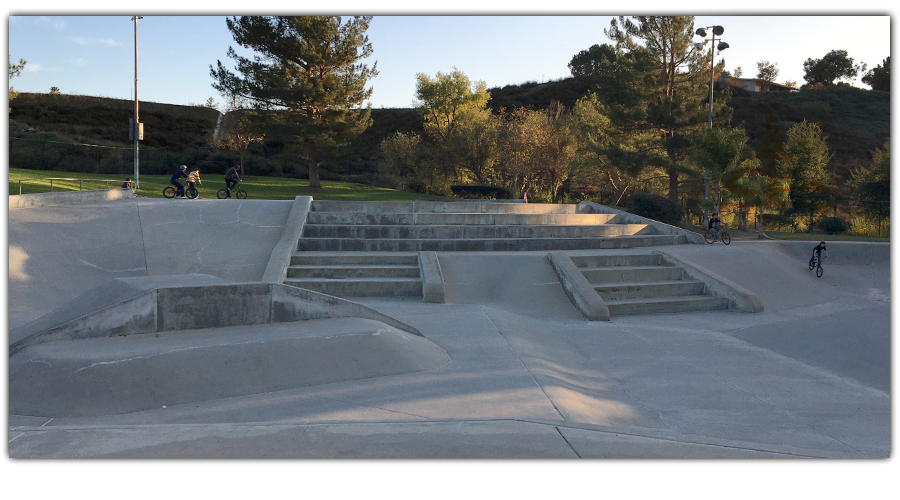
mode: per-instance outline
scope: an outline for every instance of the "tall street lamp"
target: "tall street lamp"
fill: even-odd
[[[730,45],[725,42],[720,40],[718,47],[716,44],[716,36],[724,34],[724,28],[719,25],[697,28],[695,34],[702,37],[707,37],[707,30],[711,30],[713,35],[712,38],[710,70],[709,102],[708,121],[708,130],[712,128],[713,93],[714,87],[714,62],[716,48],[720,51],[727,49]],[[707,168],[704,172],[705,188],[705,201],[704,224],[707,224],[709,219],[708,211],[709,203],[709,187],[710,175]],[[708,40],[705,40],[701,43],[695,43],[694,47],[698,50],[704,47]]]
[[[138,19],[142,19],[142,16],[133,16],[131,19],[134,23],[135,70],[134,118],[130,126],[130,135],[133,140],[134,148],[134,189],[139,188],[139,140],[141,140],[143,135],[143,129],[142,125],[139,121],[138,79],[138,60],[137,37],[137,23]]]

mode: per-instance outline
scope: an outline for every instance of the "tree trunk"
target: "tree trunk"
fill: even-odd
[[[319,163],[315,158],[311,158],[308,163],[309,185],[309,189],[321,189],[321,184],[319,176]]]
[[[669,185],[668,198],[672,201],[678,203],[678,172],[674,167],[668,171],[669,177]]]

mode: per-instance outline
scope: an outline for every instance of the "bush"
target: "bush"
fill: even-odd
[[[631,195],[631,203],[634,214],[661,222],[672,225],[677,225],[682,219],[684,215],[684,210],[676,203],[663,196],[647,193],[639,192]]]
[[[512,193],[505,188],[490,186],[474,186],[456,185],[451,187],[451,190],[454,194],[463,198],[472,199],[513,199]]]
[[[820,220],[817,225],[819,229],[830,235],[848,232],[850,227],[847,221],[839,217],[831,217]]]

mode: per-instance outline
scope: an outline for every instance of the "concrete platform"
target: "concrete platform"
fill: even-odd
[[[192,350],[183,360],[174,345],[156,350],[135,338],[91,339],[96,344],[46,345],[40,356],[10,358],[9,456],[13,458],[703,458],[884,458],[891,457],[889,245],[830,243],[822,279],[806,269],[811,243],[737,242],[724,245],[671,245],[655,247],[704,267],[756,293],[766,308],[758,315],[731,311],[620,317],[607,322],[588,322],[568,299],[544,252],[437,252],[446,287],[445,304],[424,303],[420,298],[359,298],[358,302],[417,329],[424,337],[410,358],[395,346],[377,354],[360,342],[344,358],[335,353],[318,357],[296,343],[290,349],[237,347],[248,340],[341,337],[373,340],[373,333],[352,334],[360,324],[300,322],[293,327],[261,325],[172,334],[165,338]],[[202,272],[235,282],[258,281],[291,207],[283,202],[198,200],[138,200],[9,211],[9,325],[21,325],[91,288],[120,277]],[[57,399],[47,413],[25,408],[29,398],[17,374],[26,364],[64,376],[82,368],[96,362],[92,384],[68,386],[63,395],[115,386],[100,404],[80,406]],[[349,377],[298,383],[298,376],[279,386],[277,375],[294,360],[306,375],[326,370],[339,361],[386,371],[356,371]],[[144,386],[142,380],[194,365],[203,359],[203,376],[179,386],[161,380]],[[138,352],[157,354],[140,363],[124,362]],[[396,370],[399,356],[415,365],[411,371]],[[596,254],[606,250],[572,250],[571,255]],[[190,242],[184,242],[182,226],[192,227]],[[216,338],[228,347],[210,348]]]

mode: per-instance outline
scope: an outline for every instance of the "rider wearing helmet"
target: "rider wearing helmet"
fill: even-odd
[[[828,255],[825,242],[821,241],[813,250],[813,258],[817,260],[817,262],[821,262],[821,254],[823,250],[827,258]]]
[[[170,183],[176,186],[176,196],[183,198],[184,196],[184,186],[178,181],[182,178],[188,177],[186,170],[187,169],[186,165],[181,165],[177,171],[172,175],[170,179]]]

